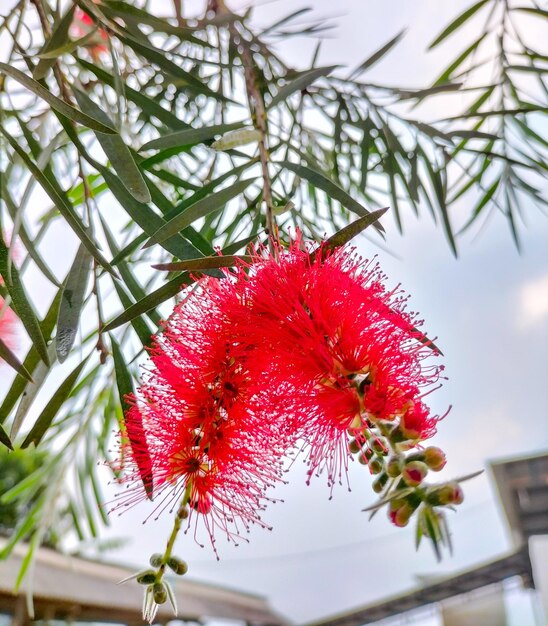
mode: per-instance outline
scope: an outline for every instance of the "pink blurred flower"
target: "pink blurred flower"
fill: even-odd
[[[96,25],[91,16],[78,7],[77,7],[74,14],[74,18],[71,27],[71,34],[77,38],[82,38],[96,29]],[[107,40],[108,42],[108,35],[104,29],[98,28],[95,33],[86,43],[86,47],[95,61],[99,59],[101,55],[108,50]]]

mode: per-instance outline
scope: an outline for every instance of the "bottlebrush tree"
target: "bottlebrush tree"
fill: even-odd
[[[301,9],[261,29],[252,19],[252,10],[236,14],[221,0],[209,0],[201,17],[189,18],[175,0],[171,14],[159,14],[158,4],[111,0],[13,0],[2,8],[0,78],[0,194],[0,352],[4,377],[12,376],[0,404],[0,442],[9,449],[36,446],[47,451],[47,470],[37,469],[2,497],[31,503],[1,554],[6,557],[18,540],[29,539],[31,554],[46,536],[53,513],[61,502],[81,540],[97,534],[97,521],[109,522],[97,478],[96,461],[108,464],[118,481],[129,486],[120,499],[124,505],[147,497],[176,512],[165,552],[151,557],[151,568],[136,575],[145,586],[145,617],[153,619],[157,605],[172,597],[163,577],[167,567],[184,574],[188,566],[172,553],[179,528],[203,522],[212,537],[219,531],[230,537],[260,520],[287,457],[301,448],[309,464],[309,480],[323,472],[331,490],[354,456],[371,475],[377,504],[398,527],[416,519],[418,536],[430,539],[438,556],[448,537],[443,510],[462,501],[460,482],[430,483],[426,476],[445,465],[444,452],[429,443],[440,417],[430,413],[425,396],[441,380],[440,351],[407,308],[407,296],[386,279],[375,262],[358,258],[348,242],[367,228],[382,242],[385,212],[402,231],[410,213],[430,213],[457,255],[452,209],[457,201],[469,199],[470,213],[458,232],[468,230],[492,211],[506,219],[518,247],[520,202],[543,204],[539,185],[545,142],[534,125],[544,106],[529,78],[542,82],[542,56],[521,23],[545,15],[534,2],[482,0],[471,5],[430,42],[433,49],[468,26],[473,36],[433,83],[416,89],[368,83],[366,73],[402,40],[402,32],[348,69],[318,64],[318,52],[295,68],[273,44],[292,36],[321,37],[325,24],[312,16],[306,26],[298,26]],[[460,98],[465,91],[470,97],[458,115],[432,122],[418,120],[413,107],[437,95]],[[54,269],[61,244],[77,251],[62,270]],[[12,338],[14,324],[28,353],[21,359]],[[75,488],[59,489],[60,478],[74,482]],[[136,362],[150,359],[141,378]]]

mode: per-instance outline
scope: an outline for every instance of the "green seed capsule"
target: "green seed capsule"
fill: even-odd
[[[361,446],[356,439],[351,439],[349,442],[348,447],[349,451],[351,454],[355,454],[359,452],[361,448]]]
[[[148,570],[143,572],[136,577],[136,581],[140,584],[149,585],[154,583],[156,579],[156,572],[152,570]]]
[[[374,452],[379,454],[386,455],[388,450],[387,442],[383,438],[376,438],[371,441],[370,446]]]
[[[188,569],[188,564],[183,560],[176,557],[171,557],[167,562],[168,567],[174,571],[178,575],[183,575],[187,573]]]
[[[397,456],[392,456],[389,460],[387,464],[387,468],[386,469],[389,476],[393,478],[399,477],[403,468],[403,462],[401,457]]]
[[[384,463],[378,458],[373,458],[369,463],[369,467],[372,474],[379,474],[383,471],[384,467]]]
[[[156,582],[153,587],[153,597],[156,604],[164,604],[167,600],[168,595],[167,590],[163,582]]]
[[[388,481],[389,477],[387,473],[383,472],[376,478],[372,485],[373,491],[378,494],[382,492]]]
[[[149,562],[151,566],[156,568],[160,566],[162,564],[163,560],[163,556],[159,553],[154,553],[150,558]]]

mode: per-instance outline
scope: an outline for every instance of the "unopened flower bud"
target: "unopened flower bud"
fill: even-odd
[[[399,527],[403,527],[407,525],[415,510],[415,509],[406,499],[395,499],[390,502],[388,516],[393,524]]]
[[[396,478],[401,474],[403,467],[403,458],[399,456],[392,456],[388,461],[386,468],[387,473],[389,477]]]
[[[362,449],[361,453],[359,454],[358,459],[359,463],[363,465],[367,465],[371,459],[373,455],[373,453],[371,449],[367,447]]]
[[[163,562],[163,558],[162,554],[158,553],[154,553],[150,558],[149,562],[152,567],[159,567],[162,563]]]
[[[167,590],[165,584],[161,582],[156,582],[153,587],[153,599],[156,604],[164,604],[167,600],[167,595],[168,597]]]
[[[426,494],[426,501],[433,506],[446,505],[457,505],[463,503],[464,495],[462,489],[458,483],[454,481],[435,487],[429,488]]]
[[[420,461],[411,461],[405,465],[402,471],[402,477],[405,482],[408,486],[414,487],[419,485],[423,480],[426,476],[428,472],[428,466],[424,463]]]
[[[436,472],[441,470],[446,464],[446,457],[444,452],[440,448],[433,446],[429,446],[424,451],[424,461],[428,466],[431,469]]]
[[[382,472],[384,468],[384,464],[382,460],[378,458],[374,458],[370,460],[369,465],[370,472],[373,474],[379,474]]]
[[[140,584],[149,585],[154,583],[156,579],[156,572],[152,570],[148,570],[141,573],[136,577],[136,581]]]
[[[183,560],[176,557],[172,557],[168,559],[167,564],[177,575],[183,575],[187,573],[188,567],[187,563]]]
[[[386,485],[388,481],[389,477],[387,473],[383,472],[376,478],[372,485],[373,491],[376,493],[381,493]]]
[[[360,443],[355,439],[351,439],[349,442],[348,447],[350,454],[354,454],[358,453],[361,449],[361,443]]]
[[[387,444],[384,438],[374,438],[370,444],[373,451],[379,454],[386,455],[388,450]]]

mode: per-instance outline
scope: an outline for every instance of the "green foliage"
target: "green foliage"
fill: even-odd
[[[40,495],[40,491],[35,491],[30,499],[13,499],[8,495],[13,490],[39,470],[48,455],[45,451],[24,452],[20,450],[9,452],[5,447],[0,447],[0,495],[0,534],[6,536],[14,530],[21,520],[26,518],[28,513]],[[55,533],[50,533],[49,543],[55,543]]]

